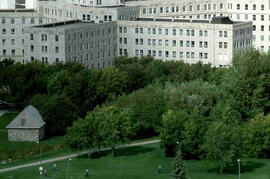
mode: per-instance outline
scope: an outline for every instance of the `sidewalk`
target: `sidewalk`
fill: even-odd
[[[13,167],[2,169],[0,169],[0,173],[4,173],[5,172],[14,170],[28,167],[37,166],[43,164],[45,164],[58,161],[65,160],[67,159],[76,157],[87,154],[88,152],[89,151],[84,151],[82,152],[73,154],[60,157],[58,157],[46,160],[42,160],[41,162],[35,162],[27,164],[20,165]],[[115,148],[125,148],[129,147],[145,145],[149,144],[158,143],[160,142],[159,138],[158,140],[154,140],[150,141],[136,143],[130,144],[121,145]],[[109,148],[104,148],[100,150],[103,151],[107,151],[111,149]],[[99,150],[93,150],[90,152],[96,152]]]

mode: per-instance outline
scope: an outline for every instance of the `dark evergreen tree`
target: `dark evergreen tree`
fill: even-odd
[[[189,177],[186,166],[185,166],[180,147],[178,147],[176,154],[175,159],[172,165],[173,167],[173,177],[176,179],[188,179]]]

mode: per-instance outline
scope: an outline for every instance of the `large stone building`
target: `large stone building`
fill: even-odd
[[[166,60],[182,60],[189,63],[194,63],[199,60],[205,63],[212,63],[213,66],[225,66],[230,65],[235,52],[248,48],[253,44],[250,40],[251,34],[251,22],[241,22],[249,20],[248,14],[243,20],[240,15],[236,15],[233,13],[242,8],[242,0],[236,6],[238,10],[234,11],[234,3],[229,0],[214,0],[210,1],[202,0],[185,0],[181,1],[175,0],[169,1],[157,0],[133,2],[125,4],[120,4],[119,0],[64,0],[48,1],[26,0],[25,4],[18,4],[25,7],[25,9],[5,9],[0,10],[0,22],[4,23],[0,28],[0,39],[3,43],[0,47],[0,60],[8,58],[15,59],[16,61],[27,62],[34,60],[39,60],[42,62],[51,64],[59,61],[76,61],[80,62],[89,68],[95,67],[99,68],[111,65],[115,56],[120,55],[136,56],[149,55]],[[256,32],[258,29],[258,25],[253,26],[253,43],[263,51],[268,44],[265,35],[260,35],[260,43]],[[258,13],[263,13],[267,5],[257,2],[250,2],[250,4],[245,5],[245,9],[250,9],[252,4],[253,9],[256,14],[259,6],[261,10]],[[239,22],[221,23],[214,23],[211,19],[218,16],[228,16]],[[104,32],[117,28],[117,33],[86,37],[87,33]],[[208,38],[201,36],[187,36],[188,32],[197,34],[204,31],[208,32]],[[0,0],[6,5],[13,8],[12,1]],[[266,16],[261,14],[260,19],[266,22]],[[143,33],[134,33],[136,28],[140,30],[143,29]],[[266,31],[265,25],[260,25],[261,31]],[[253,14],[252,19],[257,18]],[[173,35],[175,30],[177,35]],[[184,35],[180,35],[182,30]]]
[[[210,0],[169,0],[171,1],[163,0],[152,0],[148,1],[137,1],[127,2],[126,5],[131,6],[135,6],[140,7],[140,17],[172,16],[175,17],[189,19],[210,19],[216,16],[226,16],[230,17],[234,21],[244,21],[253,22],[253,47],[260,50],[262,52],[268,52],[270,49],[270,34],[269,36],[270,28],[270,1],[266,0]]]
[[[252,23],[240,22],[233,22],[227,17],[220,17],[218,18],[214,18],[210,21],[206,20],[185,20],[162,18],[142,18],[136,21],[118,21],[118,55],[137,56],[146,56],[146,55],[165,60],[181,60],[187,63],[193,64],[200,61],[205,64],[209,63],[217,67],[225,67],[231,64],[231,61],[236,52],[251,48],[252,43]]]
[[[24,35],[25,43],[27,46],[25,49],[25,61],[29,61],[40,60],[44,63],[49,63],[71,61],[79,62],[89,68],[103,68],[107,66],[112,64],[116,54],[117,41],[116,40],[116,21],[104,23],[83,22],[77,20],[69,21],[48,24],[30,27],[24,30]]]
[[[33,142],[40,141],[44,136],[44,134],[45,122],[43,121],[41,116],[37,109],[30,105],[30,106],[27,107],[6,127],[8,130],[8,140],[11,141],[26,141]]]

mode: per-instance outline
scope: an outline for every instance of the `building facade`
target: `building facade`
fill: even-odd
[[[206,20],[216,16],[226,16],[230,17],[234,21],[244,21],[253,22],[253,47],[263,52],[268,52],[270,49],[270,34],[269,36],[270,28],[270,2],[266,0],[237,0],[239,1],[231,0],[210,0],[212,1],[204,0],[185,0],[181,1],[175,0],[170,1],[154,0],[149,1],[128,2],[127,5],[132,6],[136,6],[140,7],[140,17],[144,17],[169,16],[177,17],[183,19],[202,19]]]
[[[24,30],[25,48],[25,54],[24,58],[25,62],[28,62],[36,60],[40,60],[44,63],[52,64],[56,62],[74,61],[79,62],[89,68],[103,68],[109,65],[112,65],[116,54],[117,41],[116,40],[116,22],[98,23],[83,22],[76,20],[68,21],[29,27]]]
[[[200,61],[205,64],[211,63],[213,66],[222,67],[230,65],[233,57],[236,52],[250,48],[252,44],[252,23],[231,22],[228,18],[215,18],[211,21],[199,20],[186,20],[159,18],[142,18],[136,21],[118,21],[118,29],[117,33],[118,41],[118,55],[135,56],[152,56],[159,59],[168,60],[181,60],[187,63],[193,64]]]

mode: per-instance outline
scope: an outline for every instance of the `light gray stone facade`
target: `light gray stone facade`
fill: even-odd
[[[40,141],[43,137],[44,139],[44,127],[43,127],[40,129],[9,129],[8,132],[8,140],[11,141],[24,141],[33,142]]]
[[[49,24],[42,26],[36,26],[25,29],[24,33],[25,45],[25,61],[39,60],[45,63],[53,64],[55,62],[60,62],[73,61],[81,63],[89,68],[103,68],[107,66],[112,65],[116,54],[117,41],[116,40],[116,22],[97,23],[81,22],[76,20],[74,21],[59,22],[57,23]]]

